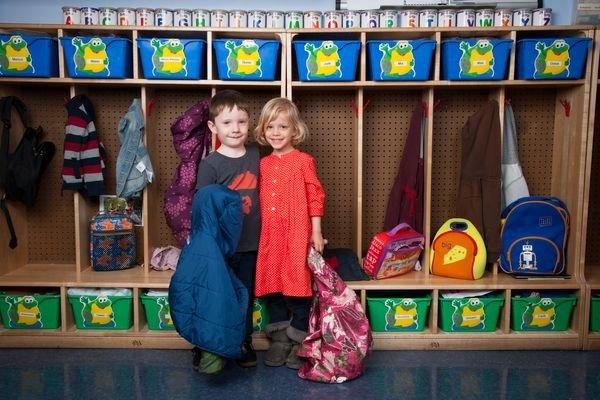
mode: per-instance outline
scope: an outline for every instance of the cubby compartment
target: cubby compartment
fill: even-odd
[[[140,98],[141,94],[139,89],[121,86],[117,92],[114,88],[98,86],[81,86],[75,91],[75,95],[84,94],[88,97],[94,108],[95,114],[94,125],[105,150],[104,193],[108,196],[116,194],[116,162],[121,144],[118,132],[119,122],[125,115],[134,99]],[[82,271],[100,275],[104,272],[93,272],[90,267],[90,239],[89,222],[99,212],[100,206],[99,198],[87,198],[76,192],[75,207],[79,220],[77,246],[80,251],[79,256],[80,267]],[[142,225],[135,225],[137,266],[142,265],[144,261],[143,245],[145,238],[145,232]],[[146,140],[149,133],[146,127],[144,134]],[[63,113],[66,122],[66,112]],[[155,162],[151,155],[151,161]]]
[[[159,88],[146,89],[146,96],[151,107],[147,117],[147,145],[153,164],[155,172],[154,182],[147,186],[147,203],[143,211],[148,214],[147,223],[148,241],[146,258],[149,262],[153,248],[171,245],[182,248],[175,239],[168,225],[163,212],[164,200],[164,193],[169,186],[181,159],[174,149],[171,125],[190,108],[200,101],[211,98],[211,91],[207,89],[171,88],[167,89]],[[263,105],[272,98],[281,96],[278,89],[267,87],[262,90],[238,88],[246,98],[249,104],[250,122],[249,126],[254,127],[258,120]],[[253,134],[250,130],[249,135],[250,143],[257,145],[253,138]],[[163,276],[170,277],[170,273],[155,272],[155,274]]]
[[[212,46],[212,77],[208,79],[230,81],[228,80],[240,81],[240,85],[245,82],[258,81],[268,84],[273,84],[272,82],[282,81],[285,74],[283,64],[284,56],[283,43],[286,37],[276,32],[271,33],[256,31],[251,33],[218,31],[213,33]]]
[[[58,76],[57,38],[44,33],[23,32],[19,31],[15,32],[9,32],[3,31],[0,35],[0,46],[2,49],[3,60],[0,66],[0,77],[10,76],[29,77],[53,77]]]
[[[428,318],[431,301],[431,293],[427,291],[368,291],[366,296],[367,302],[368,316],[371,327],[374,332],[419,332],[424,330],[428,325]]]
[[[9,287],[0,289],[0,313],[3,329],[42,329],[46,330],[59,328],[61,324],[60,299],[60,290],[57,288],[34,288]]]
[[[71,288],[67,290],[67,296],[75,323],[76,329],[89,329],[93,330],[97,329],[108,330],[128,330],[133,324],[132,289],[123,289],[103,288],[99,289],[91,288]]]
[[[175,328],[171,315],[168,297],[168,290],[150,290],[144,290],[140,295],[140,299],[143,305],[148,329],[151,330],[174,330]]]
[[[439,298],[439,312],[438,316],[439,326],[444,332],[494,332],[499,326],[501,311],[504,304],[504,293],[500,291],[485,293],[484,292],[474,293],[464,292],[440,293]]]
[[[539,290],[533,291],[523,291],[513,292],[511,302],[511,328],[516,331],[566,331],[571,325],[571,316],[574,308],[577,303],[577,298],[574,293],[563,291]]]
[[[311,34],[294,34],[291,39],[290,57],[293,81],[316,82],[350,82],[360,79],[360,54],[362,46],[359,33],[326,33],[322,31]]]
[[[589,329],[592,332],[600,332],[600,292],[595,291],[591,293],[590,304],[590,311],[589,316],[590,320]]]
[[[419,90],[367,90],[364,95],[364,102],[366,106],[363,112],[362,183],[363,202],[362,211],[362,246],[360,255],[364,256],[374,235],[383,230],[389,196],[400,168],[400,164],[409,130],[411,119],[416,107],[421,106],[423,92]],[[422,232],[422,227],[413,227],[414,229]],[[427,124],[424,118],[423,127]]]
[[[40,181],[38,195],[33,207],[27,208],[21,203],[10,200],[6,203],[12,219],[17,238],[17,247],[11,250],[8,245],[10,237],[4,214],[0,219],[0,266],[3,273],[12,273],[33,279],[52,279],[58,275],[75,272],[76,255],[75,240],[75,217],[73,205],[73,195],[68,191],[61,193],[61,173],[63,157],[63,145],[65,133],[66,112],[64,108],[64,99],[69,97],[69,89],[65,86],[51,86],[42,88],[27,84],[4,84],[0,89],[1,96],[18,96],[28,109],[28,124],[33,127],[42,126],[44,133],[43,140],[50,141],[56,146],[56,152]],[[14,151],[22,137],[24,129],[14,108],[12,114],[12,126],[10,130],[10,152]]]
[[[570,217],[566,261],[566,273],[570,275],[575,274],[579,264],[580,250],[577,245],[578,235],[582,225],[580,214],[583,206],[580,194],[584,186],[580,178],[585,162],[581,155],[585,150],[585,143],[583,129],[585,125],[582,121],[584,110],[582,86],[572,86],[563,88],[538,88],[534,91],[523,88],[506,89],[505,100],[511,103],[514,112],[517,131],[520,161],[525,179],[531,195],[554,196],[562,200],[566,205]]]
[[[451,218],[465,217],[457,214],[457,198],[460,181],[462,149],[462,131],[470,116],[477,112],[490,100],[499,100],[499,92],[495,89],[450,89],[436,91],[434,95],[436,107],[433,113],[433,134],[431,156],[431,183],[430,236],[431,241],[435,234],[444,223]],[[500,149],[496,150],[500,153]]]
[[[59,38],[63,49],[64,63],[67,69],[67,75],[72,78],[88,78],[115,79],[132,78],[132,41],[130,37],[115,37],[96,35],[74,35],[72,36],[63,36]]]

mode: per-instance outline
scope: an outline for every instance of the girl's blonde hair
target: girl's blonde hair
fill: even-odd
[[[278,117],[280,113],[287,113],[289,121],[295,132],[292,141],[293,145],[296,145],[305,141],[308,137],[308,129],[306,125],[299,116],[299,112],[295,104],[291,101],[285,98],[273,98],[266,103],[263,108],[256,128],[255,127],[254,134],[257,142],[263,145],[268,145],[265,134],[267,125]]]

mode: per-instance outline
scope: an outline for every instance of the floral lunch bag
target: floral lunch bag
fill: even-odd
[[[128,216],[122,213],[105,213],[103,212],[96,215],[90,222],[90,253],[92,269],[96,271],[109,271],[126,269],[133,267],[136,263],[136,239],[133,222]]]

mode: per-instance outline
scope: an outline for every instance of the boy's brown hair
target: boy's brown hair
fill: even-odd
[[[239,92],[231,89],[227,89],[218,92],[211,98],[209,106],[209,120],[214,122],[216,117],[225,109],[232,109],[235,105],[240,110],[245,111],[249,116],[249,105],[244,96]]]

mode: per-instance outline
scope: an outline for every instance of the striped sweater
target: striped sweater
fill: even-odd
[[[94,108],[89,99],[84,95],[78,95],[69,100],[65,105],[68,116],[66,126],[66,133],[64,145],[64,158],[62,172],[62,190],[75,190],[88,197],[104,194],[105,151],[94,124]]]

